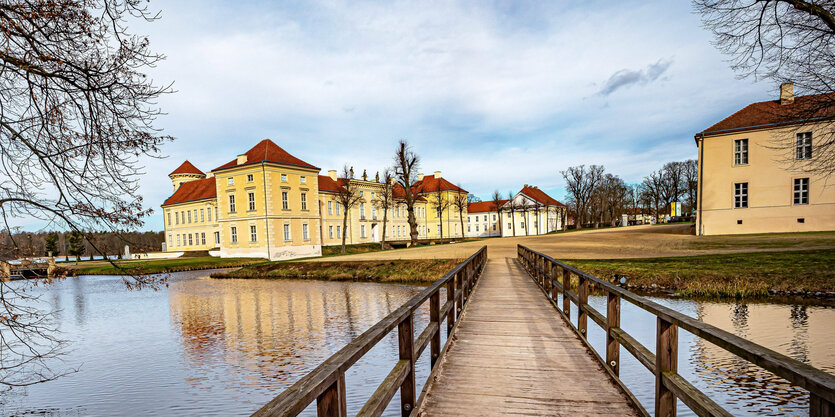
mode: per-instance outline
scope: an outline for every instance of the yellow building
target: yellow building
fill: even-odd
[[[466,200],[468,192],[443,178],[440,171],[435,171],[433,176],[418,175],[417,180],[412,186],[412,191],[427,200],[426,214],[423,222],[419,221],[419,225],[424,227],[424,236],[429,239],[446,238],[462,238],[466,236],[466,230],[468,219],[468,214]],[[463,212],[459,212],[458,208],[453,204],[457,195],[464,199]]]
[[[209,177],[189,162],[186,161],[169,175],[172,181],[174,193],[162,204],[165,229],[166,251],[172,252],[209,250],[219,247],[219,230],[217,204],[215,188],[215,177]]]
[[[378,178],[370,179],[364,174],[359,178],[338,178],[335,171],[330,171],[328,176],[318,176],[320,169],[291,155],[270,140],[265,139],[245,153],[206,174],[187,161],[170,174],[174,193],[162,204],[167,252],[212,251],[222,257],[257,257],[275,260],[321,256],[321,245],[339,245],[344,231],[347,244],[379,242],[382,238],[383,212],[378,199],[385,185]],[[415,212],[419,239],[455,238],[463,236],[458,210],[452,203],[458,194],[465,199],[468,192],[445,181],[437,171],[433,177],[420,175],[412,190],[416,195]],[[386,240],[393,242],[411,240],[403,187],[393,184],[394,206],[387,211]],[[349,210],[347,227],[343,230],[343,213],[337,197],[343,186],[349,183],[360,193],[361,201]],[[468,226],[466,204],[463,212],[464,230]],[[438,211],[438,201],[444,209]]]
[[[320,207],[323,242],[324,245],[341,245],[344,219],[343,207],[340,205],[338,197],[345,184],[350,182],[351,186],[360,194],[360,202],[349,210],[346,226],[346,244],[379,242],[382,238],[383,212],[379,202],[380,195],[384,190],[384,185],[379,178],[370,179],[364,174],[359,178],[338,178],[336,170],[330,170],[327,176],[319,176]],[[394,207],[389,208],[386,218],[386,242],[410,240],[409,229],[404,193],[401,186],[394,184],[393,189]],[[415,214],[418,225],[419,238],[424,238],[425,224],[427,201],[419,196],[415,204]]]
[[[220,239],[220,256],[225,257],[260,257],[272,260],[288,259],[321,255],[320,223],[318,209],[318,173],[320,169],[291,155],[267,138],[235,159],[213,170],[219,211]]]
[[[815,113],[812,119],[807,112],[823,97],[818,95],[794,97],[792,84],[783,84],[780,99],[751,104],[695,136],[699,151],[699,174],[697,214],[697,234],[704,235],[835,230],[835,187],[827,185],[823,175],[802,171],[818,156],[816,145],[832,131],[831,119],[835,114],[835,109]]]

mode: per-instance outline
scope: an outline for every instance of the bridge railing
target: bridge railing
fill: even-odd
[[[655,416],[675,416],[677,397],[699,416],[733,416],[695,387],[677,372],[678,341],[678,327],[781,377],[810,392],[809,416],[813,417],[826,416],[835,416],[835,376],[713,326],[668,308],[559,261],[548,256],[518,244],[518,259],[556,305],[560,293],[563,297],[562,311],[557,308],[582,338],[587,338],[587,324],[589,317],[606,332],[606,345],[605,359],[597,355],[616,377],[619,373],[619,354],[621,345],[655,376]],[[620,308],[621,298],[657,316],[656,348],[654,353],[640,343],[620,327]],[[607,311],[605,316],[588,305],[589,286],[591,282],[604,291],[607,297]],[[577,305],[578,316],[576,326],[570,320],[570,302]],[[571,291],[571,275],[578,276],[577,292]]]
[[[399,389],[400,393],[402,416],[408,416],[416,405],[415,363],[428,345],[431,352],[430,366],[434,368],[441,351],[441,324],[446,317],[447,335],[451,332],[461,313],[486,262],[487,250],[486,245],[352,341],[253,414],[259,417],[296,416],[315,400],[318,417],[342,417],[347,416],[345,372],[381,340],[396,328],[398,336],[399,358],[390,372],[362,408],[357,416],[380,416]],[[414,338],[414,313],[427,299],[429,303],[430,322],[418,337]],[[440,289],[446,287],[446,302],[440,306]]]

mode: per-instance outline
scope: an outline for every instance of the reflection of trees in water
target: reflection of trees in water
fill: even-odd
[[[697,385],[706,387],[705,391],[709,396],[728,409],[735,415],[746,413],[752,415],[781,416],[790,413],[803,413],[807,411],[808,403],[808,393],[799,388],[791,386],[787,381],[703,339],[696,337],[692,347],[689,363],[702,383]],[[749,332],[749,309],[747,304],[733,304],[729,312],[734,335],[746,338]],[[706,311],[702,303],[698,303],[695,316],[703,322],[706,318]],[[794,309],[791,315],[794,319]]]

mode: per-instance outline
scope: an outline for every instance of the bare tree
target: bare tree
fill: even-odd
[[[653,205],[656,222],[660,222],[661,204],[666,198],[663,173],[659,171],[653,171],[650,175],[644,178],[642,184],[643,200]]]
[[[396,207],[396,203],[394,195],[394,180],[392,168],[385,168],[383,174],[383,188],[378,193],[372,203],[377,208],[383,211],[382,229],[381,238],[381,249],[385,249],[388,212]]]
[[[160,146],[171,139],[154,128],[155,119],[160,113],[155,101],[169,88],[155,86],[143,72],[165,58],[150,51],[147,38],[130,33],[127,28],[128,21],[153,21],[158,16],[149,12],[145,2],[113,0],[71,0],[55,1],[12,1],[0,4],[0,153],[0,220],[6,237],[0,244],[0,261],[16,258],[29,249],[12,234],[11,219],[32,218],[77,232],[96,230],[117,231],[139,227],[151,211],[143,208],[138,191],[138,178],[142,174],[141,157],[159,157]],[[29,385],[58,377],[62,373],[50,371],[47,362],[60,354],[63,343],[55,337],[47,303],[39,303],[30,293],[0,281],[0,301],[4,306],[0,328],[0,354],[4,359],[0,365],[0,384],[8,387]],[[131,274],[123,280],[131,287],[153,285],[159,280]],[[94,252],[105,255],[96,244],[91,244]],[[83,237],[90,241],[89,232]]]
[[[686,191],[687,212],[688,214],[692,213],[696,205],[697,200],[698,180],[698,164],[696,160],[691,159],[683,162],[684,167],[683,171],[683,175]]]
[[[515,212],[518,206],[514,199],[514,195],[512,192],[508,192],[508,200],[507,205],[511,215],[511,219],[512,231],[514,238],[516,235]]]
[[[519,210],[521,211],[523,219],[524,219],[523,224],[524,231],[526,236],[529,236],[530,223],[530,219],[528,214],[532,208],[532,204],[527,198],[523,198],[519,206]]]
[[[420,159],[405,140],[400,140],[395,151],[394,162],[394,173],[398,183],[404,188],[404,198],[407,209],[408,221],[410,228],[410,246],[415,246],[418,242],[418,234],[417,223],[414,212],[417,196],[411,188],[415,181],[420,164]]]
[[[463,213],[467,210],[470,198],[470,196],[459,191],[456,193],[451,202],[451,207],[457,211],[459,215],[459,220],[461,229],[462,237],[466,237],[464,232],[464,228]],[[460,185],[458,188],[461,189]]]
[[[443,197],[440,180],[439,182],[438,180],[436,189],[433,195],[432,205],[435,210],[439,220],[440,232],[440,238],[443,239],[444,230],[443,223],[443,216],[444,212],[448,210],[452,203],[451,201]]]
[[[499,235],[503,237],[503,228],[501,215],[503,210],[502,205],[501,193],[497,190],[495,190],[492,195],[492,205],[493,209],[497,212],[498,217],[499,229]]]
[[[353,171],[346,163],[342,170],[342,177],[346,180],[337,191],[335,201],[343,208],[343,217],[342,234],[341,253],[346,253],[346,238],[348,231],[348,218],[350,214],[350,209],[358,205],[362,201],[362,197],[359,192],[357,185],[353,180]]]
[[[694,0],[695,10],[701,15],[705,27],[713,33],[716,46],[724,53],[731,57],[731,68],[743,77],[765,78],[778,84],[792,82],[801,92],[817,95],[789,109],[782,107],[780,117],[784,117],[784,122],[795,121],[810,123],[835,116],[835,58],[835,5],[830,1],[776,0]],[[828,177],[835,172],[835,126],[828,122],[823,128],[823,133],[815,142],[815,158],[798,160],[791,157],[794,145],[793,134],[787,141],[784,133],[775,138],[780,146],[786,148],[786,161],[793,169],[809,172],[816,172]]]
[[[570,167],[565,171],[560,171],[566,182],[566,189],[570,197],[576,205],[576,212],[577,216],[575,223],[577,229],[581,229],[583,224],[589,213],[589,206],[595,191],[599,184],[603,176],[604,170],[603,166],[597,165],[590,165],[587,170],[584,165]]]

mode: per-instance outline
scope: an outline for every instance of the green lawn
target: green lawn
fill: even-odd
[[[615,276],[625,276],[627,284],[646,287],[654,284],[686,296],[742,297],[768,295],[770,290],[782,292],[792,291],[835,292],[835,249],[743,253],[656,258],[585,260],[564,260],[569,264],[601,278],[613,280]]]
[[[123,260],[115,263],[125,270],[118,269],[106,261],[87,262],[77,267],[70,266],[67,270],[69,275],[121,275],[126,273],[137,274],[149,274],[193,270],[232,267],[238,267],[255,263],[264,263],[265,259],[251,258],[229,258],[207,257],[195,257],[191,258],[158,259],[146,260]]]

